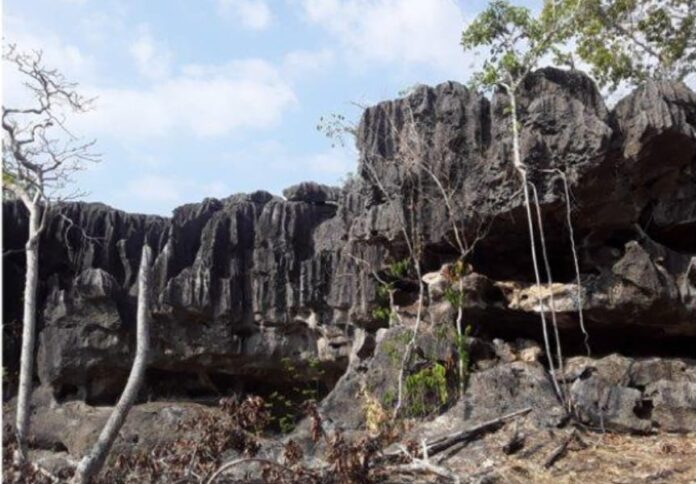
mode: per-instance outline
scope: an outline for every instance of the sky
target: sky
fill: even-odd
[[[4,0],[4,41],[16,43],[20,49],[42,49],[46,65],[60,69],[68,79],[78,82],[81,93],[96,98],[94,110],[71,119],[72,131],[95,141],[103,161],[78,174],[76,184],[87,193],[86,200],[100,201],[125,211],[167,215],[179,204],[263,189],[279,195],[285,187],[307,180],[336,185],[357,166],[354,146],[332,147],[332,142],[316,129],[320,117],[337,113],[357,122],[361,110],[355,105],[370,105],[392,97],[418,83],[434,84],[450,80],[467,82],[475,57],[462,51],[458,41],[465,26],[488,2],[484,0]],[[5,68],[4,104],[20,103],[23,93]]]

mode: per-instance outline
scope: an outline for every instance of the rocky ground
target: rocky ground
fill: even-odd
[[[226,459],[253,454],[283,467],[261,464],[267,483],[275,479],[410,482],[450,478],[423,468],[422,443],[516,414],[438,452],[429,462],[472,482],[580,482],[693,482],[696,418],[696,94],[680,83],[648,82],[609,110],[592,81],[580,72],[543,69],[529,76],[519,99],[522,157],[538,195],[548,258],[539,250],[544,285],[535,286],[524,207],[518,176],[512,168],[505,99],[497,94],[491,100],[454,82],[416,88],[410,95],[366,109],[356,133],[360,156],[357,176],[340,189],[307,183],[286,189],[283,199],[262,191],[178,207],[170,218],[125,213],[100,204],[74,203],[54,208],[41,241],[40,328],[33,423],[36,453],[57,470],[91,445],[124,383],[133,357],[137,266],[144,241],[155,250],[152,350],[145,389],[117,444],[121,477],[129,466],[142,474],[128,482],[143,482],[143,471],[180,458],[153,449],[176,449],[189,456],[181,478],[200,481]],[[5,256],[3,295],[6,422],[11,420],[18,349],[23,261],[21,251]],[[20,250],[26,237],[26,215],[18,203],[4,202],[4,248]],[[540,312],[550,323],[553,306],[564,358],[555,373],[548,370],[558,347],[544,348]],[[263,397],[268,413],[265,431],[238,417],[241,406],[253,394]],[[578,252],[579,280],[572,255],[564,178],[568,182],[573,240]],[[260,474],[258,464],[245,463],[224,479]],[[392,423],[402,365],[404,389],[399,423]],[[418,263],[397,270],[417,240]],[[212,435],[212,421],[226,422],[228,439]],[[462,394],[458,363],[466,355],[465,389]],[[468,334],[461,340],[454,329],[458,314]],[[555,462],[544,465],[564,441],[568,446]],[[215,406],[224,397],[235,397],[238,406]],[[463,262],[457,234],[469,250]],[[201,442],[217,443],[216,451],[200,447]],[[317,399],[316,413],[305,402]],[[399,443],[417,460],[409,461]],[[318,438],[318,419],[326,436]],[[417,326],[415,345],[408,343]]]

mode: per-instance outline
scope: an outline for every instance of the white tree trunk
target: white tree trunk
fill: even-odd
[[[74,479],[75,484],[87,484],[101,469],[116,438],[136,398],[144,379],[149,347],[149,322],[150,278],[152,254],[149,246],[143,245],[141,262],[139,271],[137,317],[137,331],[136,354],[127,383],[121,396],[93,447],[83,458],[77,467]]]
[[[465,371],[467,370],[464,366],[464,362],[462,353],[462,349],[464,344],[463,337],[464,339],[463,322],[463,283],[461,274],[459,274],[458,289],[459,293],[458,298],[459,298],[457,308],[456,327],[459,340],[457,345],[458,357],[459,387],[459,394],[460,398],[463,398],[465,390]]]
[[[535,279],[536,287],[541,289],[541,280],[536,251],[536,245],[533,224],[533,220],[527,174],[527,168],[521,160],[519,140],[519,128],[518,124],[515,88],[514,84],[507,91],[510,99],[510,103],[512,122],[513,144],[513,165],[520,175],[523,187],[524,200],[526,211],[530,241],[530,247]],[[564,396],[558,382],[549,340],[548,330],[545,312],[545,306],[541,295],[537,296],[540,309],[540,315],[544,342],[551,379],[559,399],[564,403]]]
[[[24,297],[22,344],[21,349],[19,383],[17,404],[16,427],[16,432],[18,447],[18,452],[15,457],[18,462],[23,462],[27,459],[28,443],[31,410],[30,405],[33,377],[33,370],[36,322],[36,305],[38,281],[38,265],[41,210],[37,203],[26,204],[29,214],[29,228],[28,239],[25,247],[26,263]]]

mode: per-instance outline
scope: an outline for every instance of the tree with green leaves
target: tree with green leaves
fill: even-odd
[[[623,80],[633,85],[649,79],[682,80],[690,74],[696,73],[696,0],[562,0],[560,4],[563,9],[578,7],[573,31],[576,42],[576,52],[578,57],[590,65],[592,75],[602,86],[614,90]]]
[[[526,211],[531,254],[536,285],[541,287],[541,272],[539,266],[532,208],[533,200],[537,211],[537,222],[544,261],[549,285],[552,281],[544,241],[540,212],[535,189],[529,182],[529,168],[522,159],[520,145],[520,127],[518,109],[519,89],[527,75],[535,69],[543,57],[553,55],[559,56],[563,54],[564,43],[571,37],[578,12],[578,2],[568,2],[560,4],[552,0],[546,1],[540,14],[534,17],[528,8],[515,6],[504,0],[494,0],[465,30],[462,37],[462,44],[465,49],[486,49],[488,53],[481,70],[473,75],[472,80],[474,87],[503,92],[508,103],[506,112],[509,116],[512,141],[512,164],[520,178]],[[552,356],[546,309],[542,296],[538,296],[544,343],[554,387],[560,399],[564,401],[565,397],[556,375],[556,365]],[[562,354],[555,313],[553,295],[549,299],[555,342],[558,368],[562,371]],[[579,299],[578,306],[583,304]]]

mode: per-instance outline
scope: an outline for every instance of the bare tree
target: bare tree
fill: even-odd
[[[398,376],[396,402],[392,418],[398,417],[403,403],[403,392],[405,372],[412,354],[423,318],[426,290],[423,278],[422,263],[425,223],[419,210],[425,202],[437,206],[444,204],[449,233],[445,237],[456,251],[462,266],[484,233],[484,222],[476,224],[474,241],[468,241],[462,214],[469,212],[457,195],[461,191],[464,180],[463,172],[446,180],[424,157],[427,150],[424,134],[420,130],[412,108],[407,100],[403,105],[404,117],[399,123],[394,119],[395,113],[387,116],[387,127],[397,146],[397,157],[401,166],[396,179],[386,180],[376,167],[376,162],[388,162],[378,153],[364,153],[365,174],[382,199],[386,201],[386,209],[392,211],[394,222],[403,239],[407,253],[407,259],[417,279],[418,293],[415,322],[410,337],[403,354]],[[318,128],[338,144],[345,146],[343,135],[357,136],[357,129],[347,123],[344,116],[334,115],[322,119]],[[366,261],[352,255],[353,259],[367,266],[381,286],[387,290],[389,309],[389,326],[405,324],[395,303],[395,289],[393,285],[379,276],[379,272]],[[463,306],[460,302],[457,306],[456,327],[458,335],[458,352],[462,351],[462,342],[465,338],[463,324]],[[464,392],[466,370],[463,355],[459,354],[458,367],[460,395]],[[457,290],[460,297],[463,292],[463,280],[459,276]],[[434,186],[432,193],[427,189]],[[366,107],[354,104],[362,109]]]
[[[462,220],[468,211],[466,206],[460,203],[462,197],[457,197],[457,192],[462,191],[463,177],[461,173],[453,178],[446,180],[442,177],[425,161],[421,159],[419,153],[423,153],[425,149],[423,138],[418,129],[416,119],[410,105],[406,105],[408,117],[405,130],[408,141],[406,151],[416,164],[432,181],[435,187],[436,194],[430,198],[430,203],[435,204],[444,203],[447,220],[453,238],[449,242],[458,254],[458,259],[451,274],[456,281],[456,287],[452,293],[457,312],[455,323],[457,332],[457,339],[459,388],[460,396],[464,394],[466,383],[466,376],[467,370],[463,353],[464,349],[465,331],[463,327],[464,286],[463,273],[465,262],[479,241],[485,236],[484,221],[475,222],[474,240],[470,242],[467,237],[466,228]],[[393,120],[389,119],[392,130],[395,130]]]
[[[26,207],[29,217],[29,232],[25,248],[26,264],[23,317],[23,324],[16,425],[18,448],[16,459],[21,462],[26,460],[30,418],[29,408],[32,385],[37,303],[39,240],[46,225],[47,215],[51,206],[58,202],[73,199],[79,196],[81,192],[68,190],[75,173],[83,169],[87,163],[99,161],[99,156],[92,151],[94,141],[81,141],[66,128],[66,112],[85,112],[91,108],[91,100],[82,96],[75,90],[77,85],[66,80],[59,71],[45,68],[41,52],[20,52],[15,45],[10,45],[3,51],[3,60],[17,69],[22,76],[26,88],[32,95],[32,105],[20,108],[3,106],[2,115],[3,141],[3,187]]]
[[[394,419],[398,417],[403,401],[404,374],[414,348],[423,316],[426,288],[424,283],[421,263],[423,246],[422,224],[416,207],[418,203],[417,196],[419,192],[419,171],[411,169],[417,165],[408,165],[403,176],[410,180],[401,180],[392,187],[386,187],[374,166],[373,161],[368,157],[364,164],[368,172],[368,176],[391,207],[408,252],[408,259],[415,274],[418,286],[418,294],[415,325],[402,357],[397,384],[397,398],[393,414]],[[397,309],[394,305],[393,295],[390,295],[390,309],[398,321],[403,324]]]
[[[137,329],[136,352],[134,361],[126,385],[122,394],[100,434],[98,440],[80,462],[77,468],[74,479],[74,484],[87,484],[100,471],[117,436],[126,419],[128,414],[136,399],[145,377],[145,373],[149,349],[149,326],[150,276],[152,264],[152,251],[148,245],[143,245],[138,281]]]

